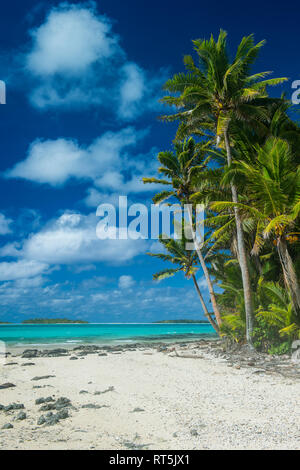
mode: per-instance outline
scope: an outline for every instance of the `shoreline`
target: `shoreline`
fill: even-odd
[[[47,350],[64,349],[70,351],[77,347],[93,347],[102,349],[118,347],[122,347],[124,349],[135,347],[139,347],[148,346],[146,347],[170,346],[179,345],[183,343],[189,344],[204,341],[218,341],[220,340],[218,336],[214,337],[210,336],[205,337],[205,334],[200,338],[191,338],[191,336],[185,336],[181,339],[176,339],[175,335],[169,338],[164,338],[158,337],[151,339],[143,339],[143,337],[129,339],[117,339],[97,341],[93,341],[89,342],[84,340],[72,340],[68,342],[36,343],[11,344],[6,341],[6,350],[11,354],[17,354],[29,349],[40,350],[38,351]]]

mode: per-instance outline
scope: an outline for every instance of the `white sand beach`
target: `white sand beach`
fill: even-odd
[[[11,357],[6,361],[18,363],[13,365],[0,366],[1,383],[14,383],[15,387],[0,390],[0,404],[6,406],[12,403],[24,403],[26,419],[20,420],[16,419],[20,410],[0,411],[0,449],[173,449],[300,449],[300,429],[299,408],[300,380],[277,375],[265,375],[252,368],[229,367],[223,359],[205,355],[200,359],[175,357],[155,349],[143,349],[105,355],[92,354],[71,361],[69,357],[41,357],[30,359]],[[50,396],[55,400],[62,396],[70,399],[73,407],[69,409],[69,418],[60,420],[56,425],[37,425],[37,421],[43,413],[35,402],[36,399]],[[33,380],[33,378],[47,375],[55,376],[47,379]],[[6,423],[12,423],[13,429],[1,429]],[[98,405],[98,408],[81,408],[87,404]],[[24,364],[35,363],[29,366]]]

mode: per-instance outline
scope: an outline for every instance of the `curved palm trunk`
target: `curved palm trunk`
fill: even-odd
[[[300,317],[300,289],[299,284],[292,260],[288,251],[287,244],[284,238],[278,240],[277,245],[277,249],[284,276],[284,279],[286,286],[290,293],[292,302],[296,315]]]
[[[211,315],[208,311],[202,295],[197,281],[195,276],[193,273],[192,277],[196,290],[199,296],[202,307],[205,315],[216,332],[219,334],[219,328],[218,326],[211,316]]]
[[[212,282],[203,256],[197,240],[196,234],[193,227],[193,215],[192,211],[191,204],[187,204],[189,217],[193,240],[194,244],[200,263],[207,283],[211,301],[215,317],[219,328],[222,323],[221,315],[217,303],[214,291]]]
[[[237,235],[237,240],[239,256],[239,262],[242,276],[244,295],[245,308],[246,316],[246,335],[247,343],[252,347],[253,321],[254,317],[252,297],[251,286],[248,263],[245,245],[241,218],[239,209],[236,207],[234,208],[236,225]],[[228,130],[224,130],[224,135],[227,157],[227,163],[229,167],[231,165],[232,159]],[[236,186],[231,183],[232,200],[234,203],[238,203],[238,196]]]

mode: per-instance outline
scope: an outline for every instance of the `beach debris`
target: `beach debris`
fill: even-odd
[[[99,357],[103,357],[108,356],[108,354],[104,352],[98,354]]]
[[[98,391],[94,392],[94,395],[100,395],[110,392],[115,391],[115,390],[114,386],[111,386],[106,389],[102,391]]]
[[[197,430],[193,428],[193,429],[190,430],[190,434],[194,437],[197,437],[198,435],[198,431]]]
[[[16,420],[22,421],[20,420],[25,420],[27,417],[26,413],[21,411],[21,413],[20,411],[16,417]]]
[[[4,366],[9,366],[18,365],[18,363],[16,362],[12,362],[4,364]]]
[[[133,409],[132,412],[132,413],[139,412],[144,412],[145,410],[141,408],[137,407]]]
[[[0,389],[6,389],[16,387],[16,385],[11,383],[5,383],[1,385],[0,384]]]
[[[31,379],[33,381],[35,381],[47,379],[57,377],[54,375],[47,375],[43,376],[37,376]]]
[[[81,394],[87,394],[90,393],[86,390],[82,390],[78,393]]]
[[[78,357],[74,356],[70,357],[70,360],[78,360]]]
[[[26,363],[22,363],[21,366],[33,366],[36,364],[32,362],[28,362]]]
[[[12,429],[14,426],[10,423],[6,423],[8,424],[4,424],[2,427],[3,430],[8,429]]]

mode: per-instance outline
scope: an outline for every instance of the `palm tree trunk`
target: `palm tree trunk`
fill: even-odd
[[[213,310],[215,315],[218,326],[220,327],[222,323],[221,315],[218,307],[214,291],[213,286],[205,261],[198,243],[195,231],[193,225],[193,219],[192,206],[191,204],[187,204],[190,223],[193,240],[195,248],[207,283],[211,301]]]
[[[252,348],[253,321],[254,317],[252,297],[251,286],[248,263],[244,238],[244,236],[240,214],[238,207],[234,207],[236,226],[237,234],[237,238],[239,257],[239,262],[242,276],[244,295],[245,308],[246,316],[246,337],[248,345]],[[232,159],[230,143],[227,128],[224,132],[224,137],[227,155],[227,163],[229,167],[231,165]],[[232,200],[234,203],[238,203],[238,196],[236,186],[231,183]]]
[[[284,238],[280,238],[277,243],[277,248],[281,265],[283,271],[285,284],[291,295],[292,302],[296,315],[300,317],[300,289],[296,273],[293,264],[292,260],[288,251],[286,240]]]
[[[202,295],[197,281],[195,276],[193,273],[192,277],[196,290],[199,296],[202,307],[205,315],[216,332],[219,334],[219,328],[218,326],[211,316],[211,315],[208,311]]]

